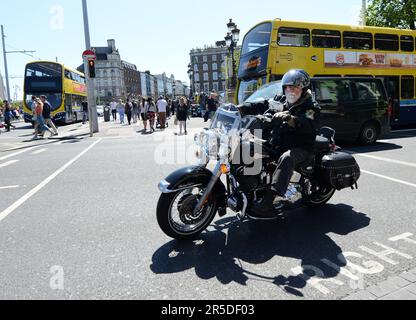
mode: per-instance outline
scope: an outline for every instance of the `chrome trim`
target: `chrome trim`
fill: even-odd
[[[221,164],[222,163],[218,162],[213,172],[213,176],[200,200],[195,208],[193,213],[196,214],[201,210],[205,203],[215,186],[222,174],[220,168],[221,170]]]
[[[159,186],[158,187],[161,192],[165,194],[174,193],[188,189],[202,186],[202,184],[196,184],[184,186],[174,190],[170,190],[169,188],[171,184],[165,180],[162,180],[159,184]]]

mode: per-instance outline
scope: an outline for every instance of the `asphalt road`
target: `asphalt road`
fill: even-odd
[[[348,151],[354,152],[363,171],[358,191],[346,190],[337,193],[328,205],[319,210],[300,209],[291,213],[285,221],[239,223],[231,213],[224,218],[217,219],[199,241],[183,243],[169,239],[159,229],[154,215],[159,195],[157,183],[174,170],[192,162],[192,136],[204,123],[199,119],[191,122],[188,136],[175,136],[173,129],[151,135],[143,135],[138,127],[120,127],[114,124],[101,124],[105,130],[94,138],[89,138],[84,127],[77,125],[64,128],[66,138],[32,142],[26,141],[32,131],[28,128],[20,129],[10,135],[0,135],[0,299],[141,299],[145,300],[220,299],[253,299],[257,300],[298,299],[341,299],[361,289],[374,285],[392,276],[416,267],[416,138],[416,130],[392,134],[372,147],[345,146]],[[168,157],[172,151],[175,159]]]

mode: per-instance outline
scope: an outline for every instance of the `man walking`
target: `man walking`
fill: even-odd
[[[160,128],[163,129],[167,128],[166,127],[166,120],[167,104],[168,106],[167,102],[163,96],[160,96],[158,101],[157,104],[157,108],[159,115]]]
[[[44,123],[52,129],[53,133],[50,137],[59,135],[58,134],[58,131],[51,118],[51,115],[52,107],[48,100],[47,102],[47,98],[45,95],[41,95],[40,98],[43,104],[43,110],[42,114],[44,119]]]

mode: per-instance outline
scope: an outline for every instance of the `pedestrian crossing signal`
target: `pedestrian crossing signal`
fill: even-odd
[[[95,61],[93,60],[88,60],[89,73],[89,77],[91,78],[95,78],[96,77],[95,68]]]

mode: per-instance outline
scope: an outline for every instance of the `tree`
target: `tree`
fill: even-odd
[[[366,15],[368,26],[372,26],[396,28],[409,29],[416,30],[415,24],[416,22],[416,0],[370,0],[370,1]]]

